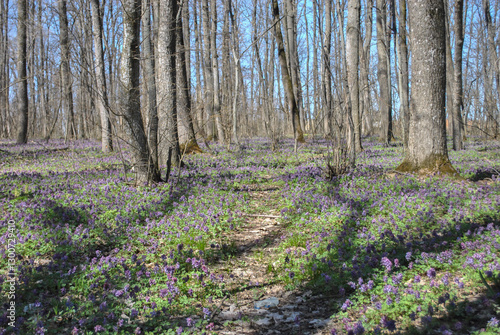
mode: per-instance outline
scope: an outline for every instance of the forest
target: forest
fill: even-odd
[[[0,334],[401,334],[500,334],[500,0],[65,0],[0,0]]]

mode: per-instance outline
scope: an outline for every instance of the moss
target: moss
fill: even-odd
[[[454,168],[446,155],[432,154],[428,158],[418,165],[405,158],[403,162],[396,168],[396,171],[403,172],[416,173],[420,175],[431,175],[439,173],[451,177],[458,179],[463,179]]]
[[[306,142],[304,136],[303,132],[299,129],[297,132],[297,142],[300,143],[304,143]]]
[[[203,153],[203,151],[199,146],[195,140],[191,140],[185,143],[181,144],[180,145],[180,150],[181,154],[201,153]]]

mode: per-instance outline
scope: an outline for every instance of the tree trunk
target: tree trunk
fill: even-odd
[[[406,38],[406,0],[399,0],[399,32],[397,44],[397,51],[399,67],[399,84],[398,82],[400,101],[400,117],[402,120],[402,134],[404,151],[406,152],[408,148],[408,138],[410,114],[409,109],[409,82],[408,59],[408,54]]]
[[[411,61],[412,67],[412,94],[411,98],[412,110],[408,143],[408,149],[405,153],[405,158],[397,170],[428,174],[437,172],[456,175],[457,173],[450,163],[446,144],[445,111],[446,71],[446,57],[445,52],[446,36],[445,23],[443,19],[445,14],[443,0],[413,0],[408,3],[410,23],[410,31],[412,51]]]
[[[214,83],[212,67],[211,43],[210,24],[210,20],[208,0],[202,0],[202,15],[203,37],[204,76],[204,98],[205,106],[204,110],[206,111],[208,119],[207,124],[207,134],[208,140],[212,140],[215,136],[215,127],[213,110],[214,94]]]
[[[74,117],[72,82],[72,78],[70,66],[70,47],[68,37],[69,34],[68,29],[67,6],[67,0],[59,0],[58,2],[60,33],[61,61],[61,70],[63,93],[63,97],[67,121],[66,138],[72,139],[76,137]]]
[[[155,65],[155,55],[152,34],[153,36],[153,28],[151,22],[151,0],[145,0],[143,6],[144,9],[142,18],[143,32],[143,54],[145,61],[145,66],[144,70],[145,76],[144,80],[147,84],[148,118],[149,122],[147,126],[148,128],[148,140],[151,159],[151,162],[154,168],[159,171],[158,156],[158,118],[157,101]]]
[[[101,123],[101,146],[103,152],[111,152],[113,149],[111,131],[111,127],[108,97],[107,92],[104,63],[103,40],[102,12],[99,0],[91,0],[92,12],[92,29],[94,44],[94,57],[95,65],[96,87],[96,92],[98,96],[96,103],[99,112]]]
[[[331,64],[331,49],[332,27],[332,0],[325,0],[325,30],[323,38],[322,59],[322,80],[323,102],[323,128],[325,137],[332,136],[332,114],[333,110],[332,97],[332,72],[330,64]]]
[[[184,44],[183,25],[182,15],[181,14],[182,8],[178,8],[180,12],[176,14],[176,80],[177,100],[178,122],[179,141],[181,149],[181,153],[201,152],[196,140],[191,113],[191,98],[189,86],[189,82],[187,73],[186,54],[186,49]]]
[[[365,129],[365,134],[372,135],[372,123],[371,114],[372,108],[369,83],[370,61],[370,52],[372,36],[373,8],[373,0],[366,0],[365,17],[365,37],[363,43],[363,49],[361,54],[362,58],[360,69],[360,76],[361,88],[363,96],[362,99],[363,105],[362,114],[364,119]]]
[[[297,4],[291,0],[285,0],[284,2],[285,14],[284,23],[286,23],[286,30],[285,35],[287,43],[286,44],[287,57],[289,70],[292,81],[294,95],[298,109],[298,113],[297,117],[299,121],[296,125],[298,129],[296,130],[303,136],[303,114],[304,114],[302,102],[302,90],[300,80],[300,66],[298,58],[297,39],[297,27],[296,18]]]
[[[121,68],[121,82],[123,93],[123,114],[125,121],[125,129],[128,141],[130,145],[132,154],[133,165],[136,175],[136,184],[144,184],[159,181],[159,175],[152,165],[150,159],[147,139],[141,115],[140,100],[140,84],[139,80],[140,72],[140,34],[141,0],[123,0],[123,42]]]
[[[386,0],[376,0],[376,9],[377,13],[376,18],[377,45],[378,65],[378,72],[377,70],[380,93],[379,98],[379,108],[381,120],[381,139],[384,144],[389,145],[392,136],[391,121],[392,112],[391,111],[391,98],[390,94],[391,90],[390,85],[390,78],[389,53],[390,48],[388,38],[389,34],[387,32],[387,9]]]
[[[16,143],[21,144],[27,143],[28,127],[28,102],[27,67],[27,58],[26,60],[27,50],[27,0],[18,0],[18,5],[17,9],[18,13],[17,42],[17,64],[18,80],[17,89],[18,109],[19,117],[17,137]]]
[[[463,126],[462,114],[463,106],[463,94],[462,71],[462,56],[464,40],[463,35],[463,0],[455,0],[455,23],[454,27],[455,35],[455,46],[454,51],[455,55],[454,74],[454,91],[453,98],[454,106],[453,110],[455,114],[453,118],[453,150],[463,150],[463,144],[462,140]]]
[[[272,10],[275,23],[274,28],[278,51],[278,54],[281,67],[281,72],[283,84],[287,96],[292,122],[292,127],[295,141],[294,150],[296,153],[298,142],[304,142],[304,138],[300,126],[299,113],[293,90],[293,85],[289,70],[287,65],[287,61],[284,47],[283,38],[279,21],[280,19],[279,8],[277,0],[272,0]]]
[[[211,46],[213,85],[213,113],[217,130],[218,139],[221,144],[225,142],[225,134],[221,119],[220,110],[221,109],[220,102],[219,72],[218,60],[217,43],[217,0],[211,0],[211,12],[212,16],[211,27]]]
[[[168,180],[171,167],[180,163],[180,154],[177,124],[177,104],[176,81],[176,61],[175,57],[176,37],[175,29],[176,27],[175,16],[178,10],[176,0],[158,0],[158,19],[159,21],[157,51],[157,85],[158,101],[159,139],[158,151],[160,165],[166,165],[167,169],[166,179]]]
[[[348,16],[347,27],[346,54],[347,64],[348,82],[350,97],[352,120],[353,118],[354,135],[354,144],[356,152],[361,152],[363,149],[361,143],[361,128],[359,108],[359,55],[360,33],[360,13],[361,5],[360,0],[350,0],[348,3]]]

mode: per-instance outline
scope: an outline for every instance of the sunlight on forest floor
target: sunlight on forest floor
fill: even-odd
[[[451,162],[466,181],[456,181],[438,176],[423,178],[393,172],[402,157],[402,146],[385,147],[366,138],[354,171],[328,182],[324,173],[327,144],[324,140],[308,141],[295,156],[291,140],[283,140],[278,151],[273,153],[266,138],[242,141],[242,151],[228,152],[224,146],[212,145],[217,155],[199,154],[188,156],[180,173],[174,169],[170,183],[136,188],[130,185],[134,174],[126,173],[120,157],[128,157],[127,152],[102,154],[98,143],[90,141],[65,142],[56,140],[19,146],[5,141],[0,142],[0,242],[1,293],[0,333],[11,333],[9,314],[11,288],[8,273],[10,256],[9,239],[15,238],[15,318],[17,334],[202,334],[359,334],[363,333],[442,334],[499,333],[499,327],[500,281],[500,143],[470,139],[463,152],[450,152]],[[254,309],[254,303],[277,296],[279,305],[268,309]]]

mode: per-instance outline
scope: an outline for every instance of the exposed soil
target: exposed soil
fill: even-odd
[[[229,298],[215,302],[220,307],[219,312],[213,319],[216,323],[216,332],[222,334],[322,334],[331,315],[332,298],[321,294],[315,296],[312,291],[287,290],[283,285],[276,282],[273,264],[276,260],[276,251],[286,227],[281,221],[278,205],[280,195],[278,188],[255,185],[252,189],[247,190],[250,200],[251,213],[245,213],[245,224],[232,232],[227,236],[232,243],[233,257],[225,261],[221,261],[216,267],[216,271],[225,275],[227,287],[232,294]],[[255,308],[255,303],[270,298],[277,298],[279,302],[278,306],[267,308]]]

